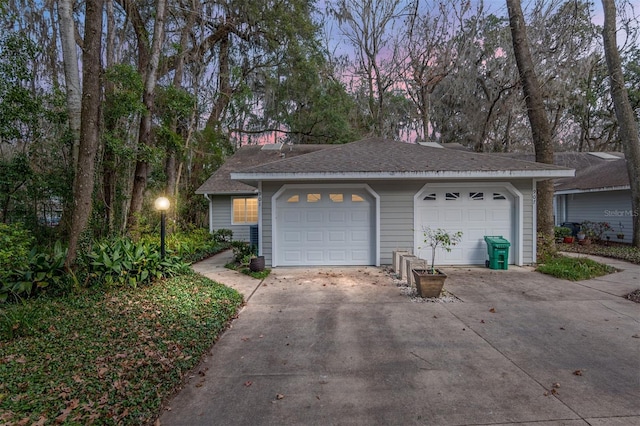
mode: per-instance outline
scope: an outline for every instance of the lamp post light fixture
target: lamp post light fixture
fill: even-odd
[[[166,253],[165,248],[166,223],[166,212],[170,206],[170,202],[168,198],[164,197],[158,197],[154,202],[155,209],[160,211],[161,215],[161,258],[164,259]]]

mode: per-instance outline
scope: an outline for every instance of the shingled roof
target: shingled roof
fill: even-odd
[[[232,178],[251,183],[258,180],[281,179],[302,179],[397,178],[415,178],[452,177],[456,178],[475,177],[497,178],[520,177],[550,178],[564,176],[573,176],[573,170],[557,166],[520,160],[493,155],[431,147],[378,138],[370,138],[342,145],[337,145],[295,157],[251,167],[232,173]]]
[[[600,191],[610,189],[620,189],[629,188],[629,182],[624,154],[617,152],[556,152],[553,157],[556,165],[576,169],[575,177],[562,178],[555,180],[555,192],[569,191]],[[533,154],[504,154],[510,158],[531,160],[535,158]]]
[[[245,168],[255,166],[301,155],[330,147],[333,145],[293,145],[273,144],[271,145],[245,145],[240,148],[196,190],[196,194],[244,194],[257,192],[256,188],[241,182],[232,180],[229,173]]]

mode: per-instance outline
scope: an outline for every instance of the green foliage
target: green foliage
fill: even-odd
[[[35,79],[35,71],[32,63],[39,50],[37,45],[25,35],[19,32],[10,32],[0,40],[0,140],[4,143],[22,141],[28,138],[35,130],[37,121],[42,111],[42,102],[32,90],[31,85]]]
[[[600,241],[603,240],[603,236],[608,232],[612,232],[614,231],[610,224],[606,222],[599,222],[585,221],[581,223],[580,227],[581,232],[584,232],[587,237]]]
[[[554,228],[554,237],[558,240],[562,240],[564,237],[571,236],[572,232],[571,228],[566,227],[556,226]]]
[[[242,264],[248,264],[250,258],[255,255],[257,251],[255,247],[244,241],[232,241],[231,246],[234,256],[234,262]]]
[[[606,245],[596,244],[586,245],[562,244],[559,248],[563,251],[594,255],[618,259],[636,264],[640,264],[640,248],[638,248],[626,245]]]
[[[174,392],[191,369],[195,367],[243,303],[242,296],[236,291],[196,274],[189,274],[159,282],[152,286],[136,289],[124,288],[111,291],[88,291],[54,299],[42,298],[0,308],[0,409],[3,424],[47,424],[151,424],[159,412],[162,402]]]
[[[615,268],[599,263],[587,258],[578,257],[557,256],[549,258],[545,263],[538,266],[537,271],[559,278],[574,281],[589,279],[615,272]]]
[[[216,242],[223,243],[230,243],[232,240],[233,235],[233,231],[229,229],[219,229],[215,231],[214,230],[213,237]]]
[[[423,230],[424,243],[431,247],[432,252],[431,267],[432,274],[435,270],[435,256],[436,250],[439,246],[446,251],[451,252],[451,247],[456,245],[461,241],[463,233],[460,231],[453,233],[440,228],[434,230],[434,229],[426,227]]]
[[[257,272],[252,271],[248,268],[242,268],[241,267],[240,272],[244,274],[260,280],[264,279],[270,275],[271,269],[266,268],[261,271],[255,271]],[[230,268],[233,269],[235,268]]]
[[[41,290],[45,288],[51,288],[52,292],[57,292],[65,290],[66,285],[71,281],[71,277],[67,273],[64,266],[67,253],[66,248],[63,248],[61,242],[57,240],[51,253],[40,251],[43,249],[39,247],[32,248],[28,256],[28,264],[21,268],[13,268],[13,274],[14,278],[10,280],[0,288],[0,301],[6,300],[10,295],[16,298],[29,297],[33,297]]]
[[[156,279],[173,276],[187,272],[189,268],[188,264],[182,262],[180,258],[170,253],[162,260],[159,247],[143,241],[135,242],[127,238],[118,238],[114,240],[96,243],[92,251],[86,255],[90,260],[89,280],[94,283],[109,286],[128,286],[134,288],[142,284],[147,284]]]
[[[18,223],[14,224],[10,224],[0,223],[0,284],[3,285],[9,281],[15,270],[25,269],[29,262],[29,251],[33,243],[34,239],[30,231],[23,228],[22,224]],[[0,299],[2,292],[0,289]]]
[[[227,248],[229,244],[217,241],[205,228],[188,227],[185,230],[171,233],[166,237],[166,246],[168,250],[186,262],[195,262],[211,256]],[[155,244],[159,247],[159,233],[151,235],[145,235],[144,240]]]

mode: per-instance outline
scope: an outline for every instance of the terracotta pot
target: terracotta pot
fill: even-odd
[[[252,272],[258,272],[264,270],[265,266],[265,260],[264,256],[258,256],[250,259],[249,268]]]
[[[572,236],[566,236],[563,238],[563,242],[569,244],[573,243],[574,241],[574,237]]]
[[[415,281],[417,290],[420,297],[427,298],[439,297],[447,277],[448,276],[436,268],[435,274],[431,274],[431,270],[417,269],[413,269],[412,271]]]

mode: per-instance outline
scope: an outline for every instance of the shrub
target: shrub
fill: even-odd
[[[24,229],[20,223],[12,224],[8,224],[0,223],[0,283],[5,283],[9,281],[15,270],[25,269],[29,261],[29,252],[34,240],[29,230]]]
[[[232,241],[231,245],[234,256],[234,262],[243,264],[248,263],[248,259],[252,256],[256,254],[256,248],[248,243],[244,241]]]
[[[230,243],[232,240],[233,235],[233,231],[229,229],[218,229],[213,233],[213,237],[216,242],[223,243]]]
[[[43,251],[39,248],[34,247],[29,253],[27,265],[19,269],[14,269],[13,273],[14,279],[6,282],[0,289],[0,301],[6,301],[10,294],[17,298],[22,297],[33,297],[42,289],[49,287],[54,291],[63,290],[66,284],[70,282],[71,278],[65,270],[64,265],[67,253],[67,249],[63,247],[59,240],[54,246],[53,251],[49,253]]]
[[[608,222],[599,222],[585,221],[581,223],[581,231],[584,232],[587,237],[592,238],[598,241],[603,240],[604,233],[611,232],[615,232]]]
[[[88,255],[90,268],[89,277],[92,282],[103,283],[109,286],[128,286],[133,287],[150,282],[155,279],[177,275],[189,271],[189,265],[181,261],[179,257],[169,252],[165,259],[161,258],[159,247],[144,241],[134,242],[127,238],[119,238],[111,241],[97,243],[92,251]]]
[[[557,240],[563,240],[564,238],[572,235],[572,231],[570,228],[562,226],[555,226],[554,229],[554,235]]]

